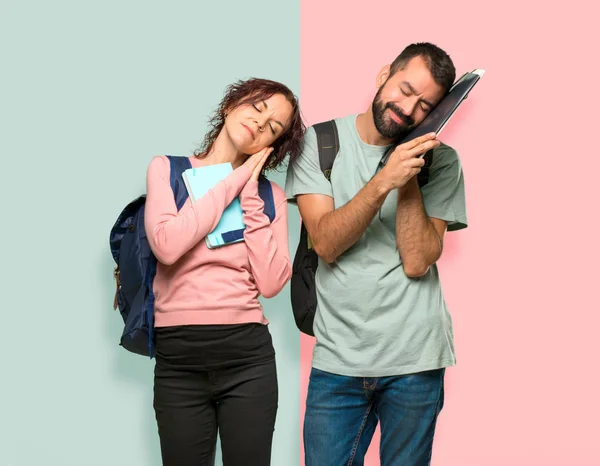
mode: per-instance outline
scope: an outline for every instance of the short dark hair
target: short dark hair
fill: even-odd
[[[302,119],[298,99],[289,88],[282,83],[266,79],[252,78],[237,81],[227,87],[223,98],[209,121],[210,128],[199,150],[195,151],[194,155],[199,158],[205,157],[210,151],[219,133],[224,127],[226,113],[242,105],[257,103],[270,97],[275,94],[282,94],[292,106],[292,114],[289,127],[272,145],[274,150],[265,163],[263,171],[273,170],[283,162],[288,154],[290,158],[290,163],[300,156],[302,139],[306,129]]]
[[[431,43],[423,42],[421,43],[415,43],[408,46],[401,52],[391,65],[390,76],[394,75],[398,71],[403,69],[413,58],[420,57],[424,59],[434,80],[438,85],[442,86],[446,93],[453,84],[456,77],[456,71],[453,63],[449,55],[444,50]]]

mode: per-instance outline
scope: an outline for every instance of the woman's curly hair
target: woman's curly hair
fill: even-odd
[[[255,104],[276,94],[282,94],[290,103],[292,107],[292,114],[290,124],[287,130],[272,143],[273,151],[263,167],[263,171],[275,169],[285,160],[286,155],[290,155],[290,163],[299,156],[301,149],[301,144],[306,128],[302,120],[298,99],[287,86],[275,81],[257,78],[252,78],[244,81],[238,81],[228,86],[223,99],[209,121],[210,130],[206,135],[200,149],[194,152],[195,157],[203,158],[210,152],[217,137],[224,126],[226,113],[242,105],[249,104]]]

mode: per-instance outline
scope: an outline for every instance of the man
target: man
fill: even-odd
[[[462,169],[456,152],[429,135],[398,146],[383,169],[376,171],[380,160],[392,143],[420,123],[451,87],[455,78],[455,68],[449,56],[432,43],[411,44],[377,75],[378,90],[371,107],[365,113],[335,119],[340,147],[328,181],[320,170],[315,129],[311,128],[306,132],[303,154],[289,167],[286,185],[288,199],[297,205],[319,260],[316,282],[318,304],[314,326],[316,340],[306,406],[304,441],[307,466],[362,465],[378,420],[381,424],[381,465],[429,466],[436,420],[443,404],[444,369],[455,364],[452,324],[443,296],[436,264],[442,252],[445,232],[465,228],[467,223]],[[416,177],[425,161],[420,156],[434,148],[428,183],[420,187]]]

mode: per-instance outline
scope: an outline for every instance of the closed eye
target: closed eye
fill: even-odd
[[[276,131],[275,130],[271,124],[269,124],[269,127],[273,135],[276,135]],[[252,104],[253,108],[260,113],[262,113],[262,110],[259,109],[256,104]]]

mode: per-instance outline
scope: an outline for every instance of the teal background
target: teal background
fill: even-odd
[[[161,462],[152,402],[153,361],[128,353],[117,345],[123,322],[113,309],[113,264],[108,245],[109,230],[123,206],[145,190],[145,171],[152,157],[161,154],[189,154],[202,141],[208,116],[221,99],[225,86],[237,79],[257,76],[283,81],[299,94],[299,1],[217,2],[185,1],[1,1],[0,6],[0,125],[2,224],[2,305],[0,411],[0,464],[4,466],[38,465],[83,466],[159,466]],[[292,466],[299,463],[299,335],[292,320],[288,286],[275,298],[264,302],[277,354],[280,396],[272,465]],[[294,250],[298,237],[297,228],[291,228],[290,246]],[[290,225],[299,225],[297,209],[290,209]],[[283,186],[284,172],[271,177]]]

